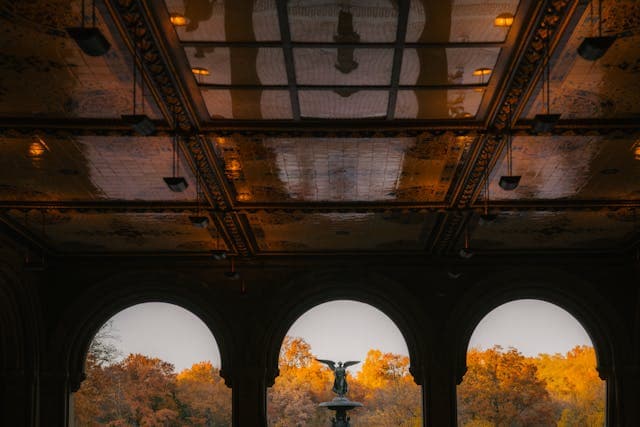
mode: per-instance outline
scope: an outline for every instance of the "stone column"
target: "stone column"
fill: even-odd
[[[13,426],[35,426],[35,421],[36,407],[34,375],[25,373],[21,370],[19,371],[6,371],[0,373],[0,425]]]
[[[453,371],[453,356],[447,357],[445,350],[439,349],[426,369],[427,375],[423,390],[425,426],[434,427],[455,427],[457,422],[456,403],[456,383],[455,374]]]
[[[39,407],[38,424],[53,427],[68,427],[69,401],[69,377],[67,373],[49,371],[40,373],[38,392],[39,390]]]
[[[265,369],[254,363],[242,358],[245,362],[237,366],[237,360],[234,360],[234,373],[232,377],[232,385],[233,427],[264,427],[267,425],[266,410],[266,398]]]
[[[618,425],[628,427],[635,427],[640,426],[640,366],[634,365],[627,365],[617,370],[616,380],[617,384],[608,385],[608,392],[614,392],[616,395],[614,399],[608,399],[609,401],[614,400],[614,408],[607,408],[607,417],[608,425]]]

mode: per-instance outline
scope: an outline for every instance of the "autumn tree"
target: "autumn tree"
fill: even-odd
[[[545,382],[538,377],[536,364],[513,348],[504,351],[499,345],[492,348],[484,351],[473,349],[467,353],[467,372],[458,390],[459,423],[464,426],[480,426],[486,423],[498,427],[506,426],[515,427],[555,425],[557,408],[545,387]]]
[[[360,371],[353,383],[353,396],[355,400],[361,399],[365,407],[354,412],[353,420],[361,425],[373,425],[382,427],[391,426],[403,426],[410,427],[422,425],[421,396],[421,389],[414,381],[409,371],[409,357],[390,353],[384,353],[376,349],[370,349]]]
[[[559,403],[562,412],[558,421],[558,427],[602,427],[605,423],[605,383],[600,378],[595,368],[596,364],[595,350],[591,347],[583,346],[576,346],[565,355],[557,354],[552,355],[542,354],[533,360],[538,370],[538,378],[546,382],[548,391],[553,399]]]
[[[231,425],[231,389],[226,386],[217,369],[212,366],[211,362],[207,361],[194,364],[191,368],[184,370],[177,375],[176,398],[177,404],[180,410],[180,419],[193,426],[222,427]]]
[[[317,426],[326,425],[326,410],[320,411],[317,405],[321,402],[329,400],[333,397],[331,393],[332,373],[320,363],[315,360],[315,356],[311,353],[311,347],[301,338],[294,338],[286,336],[280,351],[279,365],[280,375],[276,378],[274,386],[268,392],[268,413],[269,425],[274,427]]]

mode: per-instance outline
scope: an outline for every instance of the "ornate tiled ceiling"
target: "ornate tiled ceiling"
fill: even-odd
[[[582,1],[376,0],[372,1],[260,0],[211,1],[191,0],[97,0],[96,25],[112,46],[106,56],[87,57],[66,33],[66,26],[79,25],[80,1],[4,2],[0,9],[0,221],[31,244],[60,255],[143,254],[207,255],[213,250],[226,250],[237,256],[364,254],[424,254],[455,256],[467,229],[472,248],[485,253],[512,251],[623,251],[637,245],[640,227],[635,215],[640,206],[640,164],[638,3],[630,0],[603,3],[603,31],[618,36],[609,51],[598,61],[587,61],[575,53],[582,40],[597,30],[598,17]],[[551,132],[534,133],[530,121],[543,110],[541,82],[546,42],[551,48],[551,110],[562,117]],[[156,129],[151,135],[139,135],[120,115],[133,113],[133,47],[141,54],[137,72],[145,82],[143,95],[138,84],[136,108],[153,119]],[[523,177],[517,190],[505,191],[497,184],[506,171],[504,133],[513,133],[513,173]],[[173,174],[173,140],[177,141],[180,172],[189,185],[185,192],[171,192],[162,179]],[[513,16],[513,26],[496,26],[493,20],[498,16]],[[184,27],[170,24],[171,13],[185,16]],[[475,220],[485,210],[498,216],[494,222]],[[208,218],[204,228],[194,227],[193,215]],[[489,201],[482,188],[488,175]]]
[[[550,107],[553,112],[561,113],[563,118],[633,118],[640,120],[640,47],[640,3],[633,0],[602,2],[603,13],[602,28],[604,35],[614,35],[618,37],[604,56],[598,61],[588,61],[577,55],[577,48],[585,37],[598,35],[598,22],[590,8],[585,9],[570,37],[553,57],[550,67],[551,97]],[[530,101],[524,115],[530,118],[543,111],[542,93],[538,87],[538,92]]]
[[[457,165],[473,141],[472,137],[447,134],[438,137],[362,138],[231,138],[219,137],[214,140],[215,150],[223,160],[227,179],[234,187],[238,201],[283,202],[305,201],[309,202],[382,201],[410,201],[443,202],[452,182]]]
[[[279,4],[275,1],[226,1],[210,3],[192,1],[166,0],[168,13],[184,14],[189,23],[176,29],[190,67],[207,70],[195,77],[211,119],[279,119],[283,120],[316,119],[469,119],[479,115],[485,89],[493,71],[507,56],[500,54],[509,28],[494,27],[493,21],[499,13],[516,13],[519,1],[498,1],[484,6],[473,0],[396,2],[387,0],[342,2],[299,0]]]
[[[30,2],[3,2],[1,7],[3,16],[0,45],[0,115],[5,116],[30,116],[58,118],[67,117],[94,118],[118,118],[123,114],[131,114],[133,107],[133,73],[132,56],[122,40],[109,15],[99,1],[96,13],[96,24],[112,46],[107,56],[93,57],[85,55],[67,35],[66,28],[80,25],[80,1],[54,0]],[[138,87],[137,105],[138,111],[143,111],[153,119],[160,119],[161,115],[147,87],[145,96]]]

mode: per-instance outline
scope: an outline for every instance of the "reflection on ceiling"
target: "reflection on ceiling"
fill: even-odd
[[[369,251],[387,251],[391,250],[410,251],[423,250],[425,237],[433,226],[433,214],[403,213],[394,214],[374,213],[330,213],[304,214],[267,213],[263,214],[249,214],[248,218],[261,251],[270,252],[299,252],[364,250]]]
[[[123,114],[131,114],[133,104],[132,83],[132,55],[125,46],[101,2],[97,4],[97,25],[111,45],[110,51],[104,57],[91,57],[83,54],[74,41],[67,36],[66,27],[80,25],[80,1],[54,0],[46,2],[3,2],[0,11],[0,26],[2,34],[0,45],[0,114],[7,116],[35,115],[42,117],[118,118]],[[144,100],[138,95],[138,111],[144,110],[153,120],[162,117],[147,88]]]
[[[55,201],[98,200],[195,200],[193,185],[182,193],[175,193],[168,190],[161,178],[172,174],[172,147],[170,137],[155,137],[147,138],[90,136],[59,138],[37,136],[30,138],[0,138],[0,189],[2,200]],[[190,170],[182,164],[182,173],[192,185],[195,181]]]
[[[596,61],[588,61],[577,55],[577,48],[585,37],[597,35],[597,15],[593,21],[589,6],[586,7],[575,30],[562,49],[551,60],[551,111],[561,113],[563,119],[586,118],[640,118],[640,25],[638,21],[640,14],[640,2],[632,0],[621,0],[613,2],[603,2],[603,35],[617,35],[618,37],[602,58]],[[531,99],[525,111],[525,117],[530,118],[543,111],[542,93],[538,87],[537,95]]]
[[[474,118],[483,100],[484,89],[493,77],[509,27],[496,27],[493,22],[498,14],[515,14],[519,1],[497,1],[490,4],[469,0],[441,1],[409,1],[408,10],[402,12],[408,20],[406,31],[398,31],[400,16],[399,2],[388,0],[341,2],[337,1],[293,0],[279,10],[276,1],[205,2],[193,0],[166,0],[168,12],[184,14],[188,24],[175,28],[191,68],[207,71],[194,77],[201,90],[210,118],[243,120],[360,119],[386,118],[439,120]],[[433,43],[428,47],[394,45],[398,36],[404,37],[400,43]],[[480,46],[466,44],[476,42],[486,43]],[[470,90],[462,85],[477,86]]]
[[[11,210],[8,214],[14,221],[29,230],[59,251],[64,252],[84,253],[112,251],[131,252],[198,252],[221,249],[226,249],[221,239],[214,239],[208,229],[192,227],[187,214],[159,213],[62,213],[54,211],[24,211]]]
[[[215,138],[215,150],[224,159],[226,177],[234,186],[239,201],[311,201],[315,202],[392,201],[438,202],[444,200],[452,181],[456,166],[473,140],[469,137],[457,137],[448,134],[439,137],[411,138],[265,138]]]
[[[522,176],[520,185],[514,191],[504,191],[497,185],[501,175],[507,175],[507,162],[504,155],[491,174],[490,198],[496,200],[556,199],[565,198],[592,199],[616,199],[627,200],[640,198],[640,163],[635,156],[635,149],[639,141],[632,139],[595,136],[516,136],[513,141],[513,174]]]
[[[507,250],[511,249],[530,250],[536,250],[569,248],[593,250],[618,247],[622,244],[630,243],[633,236],[640,230],[640,226],[636,218],[637,214],[634,209],[620,209],[604,214],[597,212],[544,212],[536,211],[514,212],[501,212],[496,220],[488,224],[481,224],[474,230],[469,244],[473,248],[488,250]]]

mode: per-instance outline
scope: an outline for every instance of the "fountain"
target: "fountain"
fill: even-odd
[[[346,368],[360,362],[358,361],[338,362],[337,364],[330,360],[315,359],[326,365],[333,371],[335,377],[332,391],[338,395],[332,401],[319,403],[319,406],[335,411],[335,417],[332,418],[332,427],[350,427],[350,418],[347,412],[357,407],[363,407],[362,403],[351,401],[345,396],[348,391],[348,385],[346,379]]]

